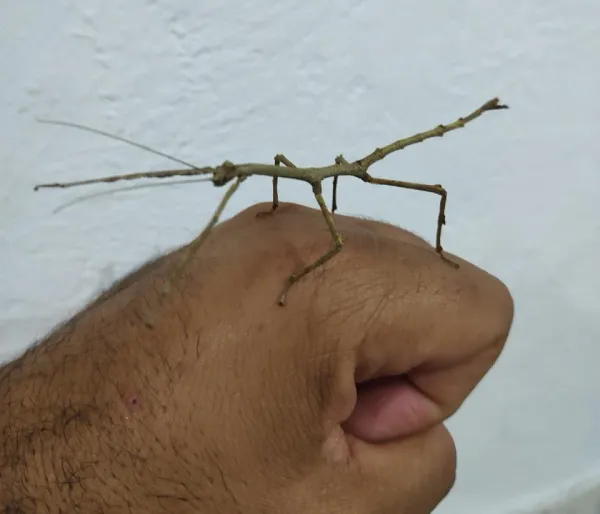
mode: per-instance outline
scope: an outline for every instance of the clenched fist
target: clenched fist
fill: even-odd
[[[319,211],[286,203],[272,216],[257,218],[268,206],[256,205],[218,226],[184,270],[176,273],[183,249],[167,254],[130,275],[35,347],[0,370],[0,509],[6,512],[322,514],[429,513],[454,484],[455,448],[443,423],[458,407],[496,360],[506,340],[513,318],[513,303],[505,286],[486,272],[453,256],[461,265],[458,270],[444,262],[427,243],[407,231],[381,223],[336,215],[336,222],[346,242],[341,252],[323,267],[306,276],[290,290],[285,308],[276,303],[288,274],[322,254],[330,245],[330,235]]]

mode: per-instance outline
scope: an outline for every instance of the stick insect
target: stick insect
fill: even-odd
[[[306,182],[311,186],[331,236],[332,246],[318,258],[289,275],[278,298],[279,305],[284,306],[289,289],[303,277],[322,266],[340,252],[345,241],[336,227],[333,215],[337,209],[337,179],[342,176],[352,176],[371,184],[390,186],[433,193],[440,196],[436,236],[435,250],[445,262],[457,269],[459,265],[445,256],[441,242],[442,226],[446,223],[445,216],[447,192],[440,184],[432,185],[373,177],[368,172],[370,167],[390,154],[431,138],[440,137],[451,131],[461,128],[487,111],[507,109],[507,105],[501,104],[498,98],[494,98],[466,116],[446,125],[439,125],[432,129],[392,143],[374,151],[361,159],[349,162],[341,155],[337,156],[333,164],[321,167],[298,167],[282,154],[274,156],[274,164],[245,163],[237,164],[227,160],[215,167],[199,167],[130,140],[89,127],[68,122],[52,120],[37,120],[43,123],[72,127],[109,137],[165,157],[187,167],[186,169],[145,172],[111,176],[71,182],[40,184],[34,187],[35,191],[44,188],[62,188],[145,178],[167,178],[189,176],[207,175],[214,186],[221,187],[231,183],[210,220],[202,231],[186,248],[187,252],[183,265],[187,263],[210,234],[211,230],[218,222],[222,213],[231,197],[248,177],[255,175],[272,177],[272,206],[270,211],[259,213],[258,217],[274,215],[279,205],[278,188],[278,178],[294,179]],[[333,177],[333,194],[331,211],[327,206],[322,194],[322,181]]]

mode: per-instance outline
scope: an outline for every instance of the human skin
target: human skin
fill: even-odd
[[[411,514],[430,513],[451,488],[455,477],[455,447],[443,421],[455,412],[498,357],[506,341],[513,318],[513,303],[507,288],[493,276],[455,256],[459,270],[445,263],[425,241],[406,231],[383,223],[336,215],[336,222],[346,241],[343,249],[333,260],[291,287],[285,308],[276,302],[288,274],[321,254],[331,243],[320,211],[284,203],[274,215],[258,219],[256,215],[271,206],[258,204],[218,226],[180,274],[181,248],[165,255],[124,279],[18,359],[0,368],[0,512],[164,513]]]

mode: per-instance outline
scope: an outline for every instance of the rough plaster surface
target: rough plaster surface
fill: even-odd
[[[164,0],[19,2],[0,0],[3,20],[0,35],[1,138],[0,269],[0,353],[12,356],[73,312],[113,280],[145,260],[196,235],[222,194],[207,183],[142,189],[97,196],[110,187],[33,193],[30,186],[40,181],[73,179],[171,166],[164,159],[89,134],[34,123],[34,117],[59,118],[107,129],[204,166],[225,160],[268,161],[280,151],[299,164],[327,164],[340,152],[353,159],[390,140],[452,120],[498,94],[513,110],[489,114],[466,129],[396,154],[372,170],[379,175],[442,184],[449,190],[445,247],[490,270],[508,283],[516,302],[515,328],[502,359],[450,423],[459,451],[458,481],[436,513],[596,512],[600,471],[600,258],[600,145],[599,1],[591,0],[474,1],[338,0],[329,2],[303,1]],[[340,181],[340,212],[364,215],[400,224],[433,238],[437,199],[430,195],[379,188],[348,179]],[[227,209],[227,217],[252,203],[270,198],[268,179],[249,180]],[[313,205],[309,188],[295,183],[282,185],[281,199]],[[583,481],[596,511],[574,505]]]

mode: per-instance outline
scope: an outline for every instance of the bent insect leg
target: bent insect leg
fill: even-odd
[[[442,259],[454,267],[459,269],[459,264],[446,257],[441,244],[442,226],[446,224],[445,215],[445,210],[447,198],[447,191],[439,184],[433,185],[429,185],[417,183],[401,181],[375,178],[369,175],[364,180],[369,183],[403,188],[405,189],[416,190],[434,193],[440,196],[440,201],[438,218],[436,236],[436,242],[435,249]]]
[[[273,188],[273,196],[272,207],[270,211],[263,211],[256,214],[257,218],[261,218],[266,216],[271,215],[275,212],[279,205],[278,190],[278,177],[274,176],[272,180]],[[274,164],[279,167],[282,163],[288,167],[296,167],[291,161],[281,154],[277,154],[274,158]]]
[[[341,249],[343,245],[343,240],[342,236],[335,226],[332,214],[329,210],[322,195],[322,187],[320,181],[313,185],[313,192],[322,212],[333,240],[333,246],[326,252],[312,263],[305,266],[300,270],[289,276],[282,292],[279,298],[279,305],[284,306],[287,294],[293,284],[312,271],[324,264],[336,255]]]

